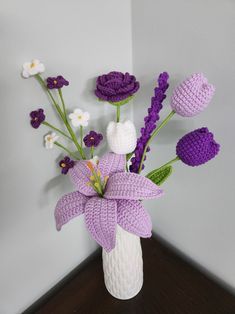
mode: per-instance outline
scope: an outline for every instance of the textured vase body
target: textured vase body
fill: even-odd
[[[114,249],[108,254],[103,248],[102,258],[103,256],[103,266],[105,286],[111,295],[118,299],[129,299],[137,295],[141,289],[143,284],[143,265],[142,252],[141,245],[139,237],[122,229],[121,227],[117,226],[116,239],[116,245]]]

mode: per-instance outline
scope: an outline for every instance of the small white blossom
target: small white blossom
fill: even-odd
[[[27,62],[23,64],[23,68],[22,75],[24,78],[28,78],[37,74],[41,73],[45,71],[45,67],[39,60],[35,59],[34,58],[31,62]]]
[[[54,132],[50,133],[44,136],[46,137],[44,137],[45,143],[45,148],[48,149],[52,149],[54,145],[54,143],[58,140],[59,136]]]
[[[69,114],[69,117],[71,120],[72,125],[75,127],[83,126],[84,127],[88,126],[88,122],[90,118],[90,114],[88,112],[84,112],[80,109],[76,109],[72,112],[74,113]]]
[[[136,131],[134,124],[129,120],[122,123],[120,122],[116,122],[112,121],[108,124],[107,131],[106,130],[108,144],[111,151],[117,154],[127,154],[133,151],[134,151],[137,142]]]
[[[94,166],[97,166],[99,162],[99,157],[98,156],[94,156],[93,158],[89,160]]]

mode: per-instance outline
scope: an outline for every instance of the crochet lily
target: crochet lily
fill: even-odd
[[[77,191],[71,193],[63,196],[58,202],[55,209],[55,217],[57,230],[60,230],[62,226],[75,217],[84,214],[86,225],[92,237],[109,253],[115,246],[117,224],[127,231],[143,238],[151,237],[151,232],[152,226],[150,217],[140,200],[157,198],[162,196],[163,192],[160,188],[147,178],[134,173],[125,172],[126,159],[125,155],[120,155],[112,153],[107,153],[100,160],[98,166],[92,168],[89,162],[83,160],[76,162],[75,166],[69,170],[70,177],[75,186]],[[97,177],[104,189],[102,195],[96,191],[91,183]]]

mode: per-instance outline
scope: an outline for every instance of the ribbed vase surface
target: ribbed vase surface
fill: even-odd
[[[103,266],[105,286],[111,295],[118,299],[129,299],[137,295],[141,289],[143,284],[143,267],[142,250],[140,241],[139,237],[122,229],[121,227],[117,226],[116,237],[116,245],[114,249],[109,253],[108,253],[103,249],[102,255],[103,259]]]

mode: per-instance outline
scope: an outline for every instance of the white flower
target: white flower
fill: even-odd
[[[44,137],[45,143],[45,148],[48,149],[52,149],[54,145],[54,141],[55,143],[58,139],[59,137],[55,132],[51,132],[53,133],[50,133],[44,136],[46,137]]]
[[[131,152],[134,151],[137,142],[136,131],[134,124],[129,120],[122,123],[120,122],[117,123],[112,121],[108,125],[106,133],[107,133],[107,138],[108,144],[111,150],[112,151],[117,154],[126,154]]]
[[[93,158],[89,160],[94,166],[97,166],[99,162],[99,157],[98,156],[94,156]]]
[[[69,119],[70,117],[73,126],[76,127],[82,126],[84,127],[88,126],[88,121],[90,118],[90,114],[88,112],[84,112],[80,109],[76,109],[72,112],[74,113],[69,114]]]
[[[29,78],[27,77],[33,76],[37,74],[41,73],[45,71],[45,67],[39,60],[35,59],[34,58],[31,62],[27,62],[23,64],[23,68],[22,75],[24,78]]]

